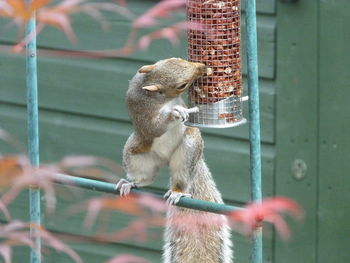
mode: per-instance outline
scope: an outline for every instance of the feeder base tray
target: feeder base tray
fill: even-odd
[[[242,98],[240,97],[232,96],[214,103],[202,104],[196,103],[189,101],[190,107],[198,107],[199,111],[194,113],[191,113],[187,122],[185,122],[185,125],[194,127],[211,128],[222,128],[235,127],[243,124],[247,122],[245,118],[243,118],[242,113]]]
[[[236,127],[244,124],[247,123],[247,120],[244,118],[239,121],[231,123],[227,123],[223,125],[221,124],[204,124],[192,123],[189,121],[185,122],[186,127],[187,126],[201,128],[225,128]]]

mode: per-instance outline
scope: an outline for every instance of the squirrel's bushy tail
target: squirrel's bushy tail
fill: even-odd
[[[230,230],[226,217],[222,215],[183,208],[173,206],[169,208],[167,215],[167,224],[164,237],[165,241],[163,259],[163,263],[233,263],[232,243],[230,237]],[[204,161],[200,159],[191,176],[193,179],[188,191],[194,198],[219,203],[223,203],[221,195],[217,189],[210,172]]]

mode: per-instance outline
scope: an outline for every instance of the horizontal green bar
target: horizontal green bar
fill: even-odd
[[[54,174],[54,181],[60,184],[69,185],[92,190],[97,191],[114,194],[119,194],[119,191],[116,190],[116,184],[109,183],[96,180],[78,177],[61,174]],[[194,199],[186,197],[182,197],[176,205],[181,207],[199,210],[209,212],[220,214],[226,214],[233,211],[237,210],[241,210],[243,208],[228,205],[209,202],[201,200]],[[134,194],[139,195],[145,193],[150,194],[155,197],[163,199],[163,195],[161,194],[147,192],[137,189],[133,189],[130,191]]]

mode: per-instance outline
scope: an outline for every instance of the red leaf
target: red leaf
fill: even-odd
[[[102,167],[110,170],[116,175],[120,174],[122,170],[122,168],[114,162],[114,161],[107,158],[103,158],[94,156],[84,155],[76,155],[78,156],[71,155],[73,156],[68,156],[64,157],[58,165],[63,169],[66,170],[66,169],[80,167],[78,168],[93,166],[100,166]]]
[[[0,186],[1,188],[6,187],[8,187],[13,183],[14,179],[23,174],[23,170],[17,156],[8,156],[6,157],[0,158]]]
[[[18,151],[22,153],[26,152],[25,151],[25,148],[23,144],[19,142],[16,138],[6,131],[0,128],[0,140],[2,140],[12,146]],[[1,156],[1,151],[0,153],[0,158]]]
[[[107,25],[101,11],[106,11],[120,14],[132,20],[133,16],[132,13],[122,6],[114,3],[93,3],[83,0],[61,0],[57,5],[49,5],[53,0],[33,0],[30,5],[24,0],[9,0],[5,1],[0,1],[0,15],[11,19],[22,29],[24,25],[32,16],[35,11],[38,24],[38,27],[44,27],[44,25],[49,25],[57,28],[62,31],[71,42],[76,43],[77,41],[71,24],[70,15],[76,13],[85,13],[91,16],[100,23],[104,29],[107,29]],[[23,42],[21,45],[17,45],[14,50],[18,52],[23,50]],[[121,5],[125,3],[125,1],[120,1]]]
[[[11,220],[11,216],[8,209],[7,208],[4,203],[0,201],[0,209],[3,214],[4,214],[5,218],[9,221]]]
[[[43,7],[47,5],[51,2],[53,1],[51,0],[34,0],[31,2],[30,9],[31,7],[31,11],[36,11],[38,9]]]
[[[77,43],[77,40],[72,28],[70,20],[67,13],[61,11],[61,10],[52,8],[54,9],[52,9],[44,11],[38,13],[37,18],[40,23],[48,24],[57,28],[63,31],[63,32],[69,40],[73,43]]]
[[[11,183],[11,187],[6,193],[2,195],[0,201],[7,205],[24,189],[34,185],[44,190],[45,197],[47,209],[50,212],[52,212],[55,206],[56,199],[55,196],[55,190],[52,176],[51,176],[54,172],[58,172],[52,168],[36,168],[31,166],[26,158],[22,158],[23,162],[19,157],[18,160],[21,166],[22,172],[20,175],[13,179]]]
[[[147,49],[151,42],[157,39],[159,39],[164,38],[168,40],[174,45],[178,44],[179,42],[179,37],[180,33],[184,32],[187,27],[187,23],[185,22],[181,22],[174,25],[155,31],[141,37],[138,44],[140,49],[144,50]]]
[[[134,21],[133,26],[135,28],[141,28],[153,26],[157,24],[156,19],[157,18],[165,17],[169,17],[174,10],[184,7],[186,3],[186,0],[163,0],[149,10]]]
[[[129,195],[125,197],[105,198],[96,198],[88,200],[88,210],[84,222],[85,227],[91,227],[95,221],[99,212],[102,210],[116,210],[127,214],[139,216],[143,213],[142,207],[138,204],[136,196]]]
[[[126,6],[127,4],[126,0],[115,0],[115,2],[116,2],[120,5],[122,6]]]
[[[263,222],[269,222],[273,224],[276,228],[281,237],[287,239],[289,238],[289,230],[287,225],[283,219],[280,214],[285,213],[289,214],[297,218],[301,218],[303,214],[302,210],[298,204],[294,201],[287,198],[281,197],[276,197],[274,198],[266,199],[259,203],[253,203],[249,204],[242,210],[232,212],[228,217],[233,221],[234,225],[237,224],[243,225],[243,230],[240,231],[240,229],[236,227],[236,229],[244,234],[251,234],[257,226],[259,226]]]
[[[11,263],[12,254],[11,247],[9,245],[1,244],[0,247],[0,254],[1,254],[3,258],[5,263]]]
[[[19,18],[20,18],[23,20],[27,20],[31,18],[31,14],[27,8],[26,4],[25,4],[24,0],[21,1],[17,0],[7,0],[6,3],[12,8],[12,12],[10,12]]]
[[[146,260],[141,258],[130,255],[125,254],[119,255],[103,263],[148,263],[150,262]]]
[[[138,44],[140,49],[142,50],[146,50],[148,48],[152,41],[152,39],[150,35],[144,35],[146,36],[142,36],[140,39]]]
[[[53,235],[41,227],[40,228],[39,226],[35,228],[38,229],[40,237],[42,238],[46,245],[53,248],[58,251],[62,252],[66,254],[74,260],[74,262],[79,263],[83,263],[83,262],[79,255],[72,249],[66,245],[61,241],[58,239]]]
[[[203,212],[198,212],[194,213],[190,213],[189,215],[184,214],[180,216],[180,215],[175,213],[174,216],[167,219],[167,224],[178,229],[179,232],[185,232],[190,233],[195,236],[202,234],[203,229],[209,227],[213,229],[219,229],[226,221],[224,216],[211,213]]]
[[[98,164],[98,160],[97,157],[87,155],[81,155],[79,156],[66,156],[61,160],[60,165],[64,167],[87,166],[91,166],[96,165]]]
[[[165,201],[159,198],[154,197],[151,195],[146,193],[139,196],[138,197],[138,203],[142,205],[144,207],[150,208],[153,212],[166,212],[167,210],[167,205]]]

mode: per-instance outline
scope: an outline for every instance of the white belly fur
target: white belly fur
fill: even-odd
[[[151,152],[155,154],[160,158],[164,160],[169,161],[170,158],[174,151],[178,146],[183,138],[183,134],[185,130],[185,126],[181,123],[179,122],[175,122],[171,124],[170,123],[168,131],[161,136],[155,139],[154,140],[151,148]]]
[[[185,132],[185,127],[183,123],[179,121],[174,121],[169,124],[166,132],[161,136],[155,139],[154,140],[151,148],[151,152],[155,154],[160,158],[164,160],[169,161],[169,160],[175,149],[176,149],[183,138],[184,130]],[[183,100],[180,98],[176,98],[164,105],[159,111],[167,113],[172,112],[174,105],[183,105]]]

